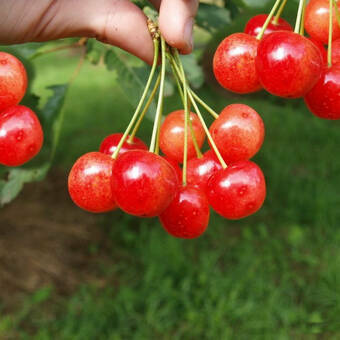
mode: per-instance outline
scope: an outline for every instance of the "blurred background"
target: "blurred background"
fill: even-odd
[[[202,97],[219,112],[226,105],[237,102],[248,104],[258,111],[266,124],[266,139],[263,147],[254,160],[262,168],[267,180],[268,194],[264,206],[255,216],[239,221],[228,221],[213,213],[207,232],[197,240],[178,240],[167,235],[157,219],[139,219],[117,211],[104,215],[93,215],[80,210],[71,201],[67,192],[67,175],[75,160],[84,153],[97,150],[102,139],[111,133],[124,131],[132,115],[136,98],[141,95],[141,88],[135,84],[138,77],[144,81],[148,69],[141,62],[114,49],[118,57],[112,63],[102,53],[103,45],[90,41],[87,46],[87,57],[78,75],[66,93],[63,87],[48,88],[52,85],[67,84],[83,52],[81,47],[58,49],[76,40],[67,40],[46,45],[34,44],[3,48],[19,55],[26,63],[30,76],[30,90],[25,102],[36,106],[47,129],[53,127],[55,135],[61,134],[52,165],[45,179],[44,162],[39,161],[20,170],[1,169],[0,252],[0,339],[290,339],[340,339],[340,156],[340,122],[320,120],[309,113],[302,100],[282,100],[263,93],[241,96],[228,93],[214,81],[211,68],[211,58],[219,42],[230,33],[242,30],[247,20],[254,14],[268,12],[271,1],[230,1],[225,8],[221,2],[201,4],[195,36],[196,50],[193,57],[185,57],[184,61],[193,85]],[[168,82],[165,113],[181,108],[180,97]],[[146,119],[137,136],[150,143],[152,119]],[[293,0],[282,16],[293,25],[297,6]],[[59,112],[55,121],[48,121],[48,115],[57,107],[64,117],[63,124]],[[37,53],[38,48],[46,51],[57,48],[55,53]]]

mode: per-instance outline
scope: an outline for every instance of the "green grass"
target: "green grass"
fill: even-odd
[[[207,86],[200,93],[219,110],[229,103],[239,101],[252,105],[262,116],[266,125],[266,140],[263,148],[254,160],[262,167],[267,180],[268,195],[263,209],[253,217],[240,221],[227,221],[213,214],[207,234],[197,240],[185,241],[172,238],[163,231],[156,219],[141,220],[116,212],[104,217],[98,217],[98,227],[105,230],[111,250],[111,262],[102,266],[102,272],[109,282],[105,288],[84,284],[72,297],[60,300],[52,307],[53,313],[44,314],[44,303],[49,304],[49,295],[42,293],[29,299],[23,313],[10,319],[4,317],[0,323],[0,333],[8,334],[14,330],[17,337],[27,339],[223,339],[340,339],[340,159],[339,155],[340,135],[340,122],[321,121],[310,114],[301,102],[288,102],[260,97],[243,97],[223,98]],[[80,154],[97,148],[101,139],[110,132],[123,130],[132,109],[115,82],[113,75],[100,68],[87,65],[74,85],[66,103],[66,119],[56,163],[68,168]],[[74,58],[69,60],[44,57],[38,61],[45,83],[64,82],[75,65]],[[168,111],[178,107],[179,102],[171,97],[167,102]],[[148,122],[140,135],[146,137],[152,128]],[[36,90],[41,93],[44,83],[37,81]]]

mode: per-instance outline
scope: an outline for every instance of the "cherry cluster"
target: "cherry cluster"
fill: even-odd
[[[270,14],[266,15],[262,14],[255,16],[249,20],[242,33],[236,33],[226,37],[218,47],[214,55],[213,66],[214,73],[219,83],[226,89],[233,92],[242,94],[255,92],[263,89],[276,96],[287,98],[304,98],[306,104],[312,113],[321,118],[328,119],[340,119],[340,3],[333,0],[310,0],[307,6],[305,0],[300,0],[300,4],[294,31],[290,24],[280,17],[287,0],[277,0]],[[304,37],[304,29],[310,34],[308,38]],[[328,43],[328,52],[324,47]]]
[[[187,239],[199,237],[207,228],[210,216],[210,207],[223,217],[232,220],[244,218],[258,211],[262,206],[266,196],[265,178],[259,166],[250,160],[260,149],[264,140],[265,129],[262,119],[258,113],[249,106],[241,104],[228,105],[219,115],[197,95],[189,86],[178,51],[167,45],[159,33],[156,25],[150,21],[149,27],[154,40],[155,54],[153,66],[141,100],[124,134],[115,133],[106,137],[101,144],[98,151],[87,153],[77,160],[70,171],[68,182],[69,192],[72,199],[80,208],[95,213],[107,212],[118,208],[131,215],[142,217],[158,217],[165,230],[173,236]],[[171,112],[162,120],[165,70],[168,61],[185,109]],[[149,147],[135,135],[157,91],[158,99],[153,130]],[[208,129],[198,104],[213,116],[215,120]],[[209,148],[205,153],[200,152],[207,135]],[[161,68],[157,80],[152,81],[157,68]],[[154,87],[146,101],[152,82]]]
[[[43,131],[40,123],[35,113],[27,107],[22,105],[18,105],[23,98],[27,88],[27,75],[24,65],[14,56],[4,52],[0,52],[0,164],[7,166],[18,166],[22,165],[30,160],[39,153],[43,143]]]

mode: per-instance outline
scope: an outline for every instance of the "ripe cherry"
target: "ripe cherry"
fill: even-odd
[[[316,83],[320,79],[323,63],[321,53],[317,47],[310,41],[306,38],[296,33],[284,31],[271,33],[260,42],[256,59],[256,67],[262,84],[265,89],[273,95],[290,98],[297,98],[305,95]]]
[[[187,181],[188,185],[194,186],[200,188],[204,193],[206,190],[208,181],[213,174],[217,171],[223,169],[215,154],[213,150],[209,150],[200,158],[193,158],[188,161],[187,168]]]
[[[178,181],[181,182],[182,178],[182,170],[179,164],[180,163],[178,163],[172,159],[166,156],[163,156],[164,159],[171,165],[172,165],[177,175]]]
[[[327,51],[325,47],[322,42],[321,42],[310,37],[306,39],[310,40],[319,50],[320,50],[324,64],[328,63],[327,62]]]
[[[157,216],[163,212],[168,206],[175,196],[178,185],[177,175],[173,167],[162,157],[147,151],[141,150],[132,150],[121,155],[117,158],[113,167],[112,188],[115,200],[119,207],[124,211],[130,214],[143,217],[152,217]]]
[[[340,64],[336,64],[330,67],[326,66],[322,75],[319,81],[307,95],[306,94],[305,100],[306,104],[312,113],[321,118],[328,119],[340,119]]]
[[[213,61],[213,71],[218,82],[227,90],[241,94],[255,92],[261,89],[261,85],[259,79],[255,66],[255,59],[259,42],[256,38],[244,33],[235,33],[224,39],[218,47],[215,53]]]
[[[249,159],[255,155],[258,152],[262,145],[264,140],[265,130],[263,121],[259,114],[249,106],[242,104],[233,104],[226,107],[212,124],[209,130],[214,141],[222,156],[227,164]]]
[[[111,186],[112,168],[115,161],[109,156],[99,152],[90,152],[82,156],[76,161],[71,170],[68,179],[68,189],[73,202],[81,208],[89,212],[98,213],[107,212],[117,208],[113,197]]]
[[[216,172],[210,179],[208,183],[207,194],[208,200],[213,209],[222,216],[228,219],[241,219],[257,212],[263,204],[266,194],[266,186],[264,176],[260,168],[254,163],[250,161],[242,161],[234,164],[225,169]]]
[[[268,17],[268,15],[266,14],[260,14],[251,18],[247,23],[245,27],[244,33],[248,34],[252,36],[257,37],[258,35],[261,31],[264,24]],[[285,20],[281,18],[280,17],[278,23],[273,22],[275,19],[273,18],[267,27],[265,31],[263,36],[265,36],[275,31],[285,30],[288,31],[293,31],[293,29],[291,25]]]
[[[160,132],[160,148],[167,157],[172,159],[179,163],[183,163],[184,135],[184,131],[185,115],[184,110],[179,110],[171,113],[167,115],[161,127]],[[202,147],[205,137],[204,130],[199,119],[197,115],[193,113],[190,113],[190,119],[192,123],[193,130],[199,147]],[[196,153],[190,129],[188,126],[188,159],[195,157]]]
[[[305,16],[305,28],[309,35],[313,38],[323,43],[324,44],[328,44],[329,26],[329,0],[310,0],[306,7]],[[337,22],[335,10],[333,5],[333,40],[340,38],[340,27]],[[340,10],[340,2],[338,2],[338,7]]]
[[[332,46],[332,62],[333,64],[337,64],[340,63],[340,39],[336,39],[338,40],[333,41]]]
[[[26,71],[21,61],[12,55],[4,52],[0,52],[0,111],[5,110],[5,109],[18,104],[24,96],[27,88],[27,76]]]
[[[123,135],[122,133],[116,133],[108,136],[103,140],[100,146],[100,150],[99,151],[105,154],[109,155],[113,155],[113,154],[117,147]],[[134,137],[132,142],[129,141],[129,135],[123,144],[119,152],[120,155],[128,151],[137,149],[146,150],[148,149],[146,144],[140,139],[138,137]]]
[[[185,186],[180,188],[173,200],[165,211],[160,216],[160,221],[167,232],[173,236],[180,238],[191,239],[198,237],[204,233],[208,225],[210,213],[209,203],[204,192],[197,188],[192,186]]]
[[[35,113],[27,107],[17,105],[19,106],[13,106],[5,110],[0,113],[0,164],[8,166],[19,166],[27,162],[39,153],[43,143],[43,131],[39,121]]]

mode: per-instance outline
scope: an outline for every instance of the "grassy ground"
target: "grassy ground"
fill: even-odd
[[[340,339],[340,333],[340,193],[339,123],[318,120],[308,113],[301,102],[285,102],[253,97],[223,97],[207,85],[201,92],[203,97],[220,109],[228,103],[239,101],[252,105],[263,117],[267,131],[264,147],[255,159],[265,173],[268,186],[268,195],[263,209],[253,217],[237,222],[227,221],[213,214],[207,234],[197,240],[184,241],[171,238],[162,229],[156,219],[139,220],[118,212],[98,217],[98,226],[106,232],[112,261],[101,268],[102,274],[109,279],[104,287],[85,283],[72,297],[55,299],[48,289],[43,289],[27,300],[20,314],[9,318],[3,317],[0,322],[0,334],[7,335],[14,331],[17,337],[25,339],[273,339]],[[66,122],[56,160],[67,170],[75,159],[83,153],[97,148],[101,139],[110,132],[123,130],[132,109],[116,82],[112,73],[87,65],[74,85],[66,103]],[[47,84],[65,81],[74,66],[75,58],[61,59],[42,57],[37,62]],[[177,108],[178,102],[173,98],[167,101],[168,110]],[[148,122],[140,135],[146,137],[151,131]],[[40,81],[35,85],[37,92],[42,93],[45,84]],[[96,252],[98,245],[94,245],[89,251]]]

